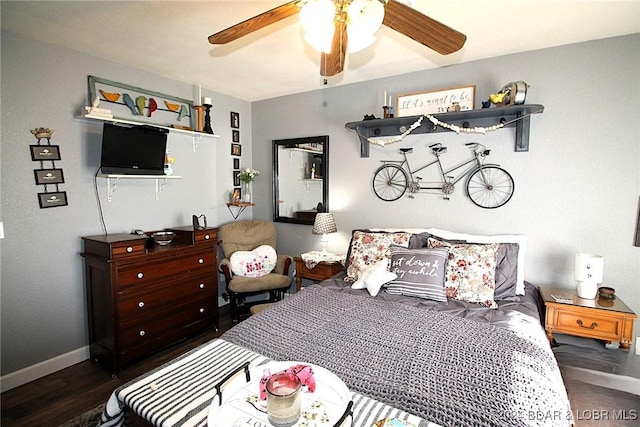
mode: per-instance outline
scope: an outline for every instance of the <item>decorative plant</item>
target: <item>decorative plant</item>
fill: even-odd
[[[257,170],[247,168],[243,170],[242,170],[238,176],[240,180],[246,183],[250,183],[261,173]]]

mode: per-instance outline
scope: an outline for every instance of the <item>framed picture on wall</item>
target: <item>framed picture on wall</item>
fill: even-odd
[[[240,185],[240,180],[239,176],[240,172],[239,170],[237,171],[233,171],[233,186],[235,187],[239,187]]]
[[[231,155],[234,156],[241,156],[241,146],[240,144],[232,143],[231,146]]]
[[[31,157],[33,161],[52,161],[61,160],[59,145],[30,145]]]
[[[231,112],[230,115],[230,124],[231,128],[237,129],[240,127],[239,122],[239,113],[235,112]]]
[[[240,168],[240,159],[238,158],[233,158],[233,169],[235,170],[239,170]]]
[[[232,130],[232,141],[238,143],[240,142],[240,134],[239,130]]]
[[[64,206],[68,205],[68,202],[66,192],[62,192],[42,193],[38,193],[38,199],[40,208],[48,208],[55,207]]]
[[[39,169],[34,171],[36,185],[58,184],[66,182],[64,180],[63,169]]]

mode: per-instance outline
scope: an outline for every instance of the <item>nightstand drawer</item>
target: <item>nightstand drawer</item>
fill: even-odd
[[[621,335],[622,318],[614,317],[605,317],[596,312],[593,316],[586,312],[581,312],[557,310],[555,326],[556,331],[564,331],[581,334],[592,335],[602,339],[609,338],[614,340]]]

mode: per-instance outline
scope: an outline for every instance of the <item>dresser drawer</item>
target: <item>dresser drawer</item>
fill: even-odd
[[[190,302],[179,307],[175,307],[168,311],[158,311],[157,315],[145,317],[140,319],[134,318],[129,321],[122,322],[120,326],[120,346],[127,347],[140,346],[154,341],[166,334],[174,333],[194,323],[204,321],[208,321],[213,324],[217,308],[217,301],[213,298],[206,298]]]
[[[186,279],[177,283],[171,283],[151,288],[150,286],[142,287],[131,287],[127,288],[137,290],[129,294],[125,294],[118,300],[118,315],[121,320],[136,316],[150,316],[158,310],[168,306],[175,306],[185,301],[207,298],[216,299],[217,295],[216,279],[214,273],[206,276],[200,276]]]
[[[602,312],[583,310],[566,310],[558,309],[556,312],[556,317],[554,329],[559,332],[575,333],[580,335],[593,336],[602,339],[608,339],[617,340],[621,335],[623,318],[621,317],[603,315]]]
[[[138,264],[126,264],[118,267],[117,278],[117,285],[123,287],[143,283],[188,272],[203,272],[216,270],[216,253],[212,250],[203,253],[193,254],[169,259],[156,262],[149,262]]]

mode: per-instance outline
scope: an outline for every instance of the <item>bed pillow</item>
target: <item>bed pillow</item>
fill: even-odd
[[[517,270],[519,246],[517,243],[500,243],[497,256],[494,280],[495,280],[494,299],[496,301],[501,300],[516,301],[520,300],[517,294]],[[453,240],[443,239],[439,237],[433,236],[432,237],[452,244],[469,243],[465,240]]]
[[[346,261],[346,274],[345,281],[352,283],[358,280],[360,273],[368,266],[383,260],[390,258],[390,247],[392,244],[405,247],[409,245],[411,233],[401,232],[376,232],[369,230],[353,230]]]
[[[361,273],[358,279],[351,287],[354,289],[367,289],[371,296],[377,296],[382,286],[393,280],[398,276],[394,273],[389,271],[388,266],[389,262],[385,259],[380,261],[365,268]]]
[[[491,308],[497,308],[494,298],[496,261],[500,243],[485,244],[451,243],[437,239],[429,238],[428,245],[433,248],[447,248],[449,252],[446,270],[445,291],[448,298],[474,303],[479,303]]]
[[[514,234],[512,235],[477,235],[451,232],[451,231],[434,228],[430,228],[425,230],[432,235],[448,240],[462,240],[471,243],[485,243],[517,244],[517,250],[515,266],[516,270],[515,295],[525,295],[524,274],[525,259],[527,240],[527,236]],[[503,264],[501,261],[498,268],[502,268]],[[513,251],[509,253],[513,256]]]
[[[231,270],[236,275],[248,277],[261,277],[267,275],[275,268],[277,261],[277,255],[275,249],[268,245],[262,245],[251,251],[237,251],[232,254],[230,258]]]
[[[386,286],[386,293],[396,294],[433,300],[446,303],[447,299],[444,288],[445,276],[445,271],[448,255],[448,250],[444,248],[434,249],[425,248],[413,249],[391,246],[391,265],[390,270],[398,276]]]
[[[518,243],[500,243],[500,245],[497,256],[495,276],[495,281],[494,300],[519,300],[517,293],[517,271],[519,247]]]

